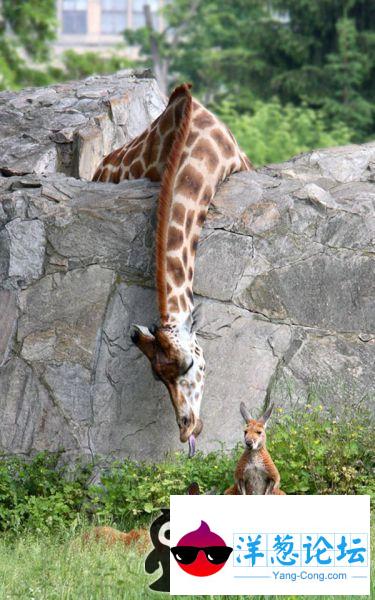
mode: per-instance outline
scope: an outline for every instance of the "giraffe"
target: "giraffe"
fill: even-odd
[[[241,150],[229,129],[216,117],[191,96],[190,85],[185,83],[176,88],[171,95],[166,109],[144,132],[129,143],[106,156],[96,171],[93,180],[117,183],[125,179],[135,179],[144,177],[161,182],[157,212],[156,243],[156,285],[160,320],[160,324],[149,327],[134,325],[131,339],[150,361],[153,374],[166,385],[175,412],[181,443],[189,442],[189,457],[195,453],[195,440],[204,425],[199,415],[205,379],[205,363],[202,349],[197,341],[193,291],[195,256],[201,230],[210,204],[220,183],[233,173],[252,169],[251,163]]]

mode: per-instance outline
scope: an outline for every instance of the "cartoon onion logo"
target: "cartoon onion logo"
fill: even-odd
[[[211,531],[206,522],[202,521],[198,529],[183,536],[175,547],[171,548],[172,554],[182,570],[193,576],[203,577],[212,575],[222,569],[229,557],[233,549],[227,546],[224,540],[218,535]]]

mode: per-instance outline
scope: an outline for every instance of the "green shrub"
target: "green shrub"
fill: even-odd
[[[65,526],[73,522],[81,510],[84,494],[84,483],[87,479],[89,472],[86,467],[78,467],[73,473],[69,473],[66,468],[58,466],[59,454],[40,453],[29,462],[17,457],[4,457],[0,462],[0,531],[10,530],[16,532],[25,527],[37,531],[44,531]]]
[[[223,451],[210,453],[205,455],[199,451],[193,460],[188,459],[185,453],[177,452],[161,463],[157,464],[136,463],[128,460],[113,465],[109,471],[101,477],[105,488],[91,489],[94,503],[98,506],[97,515],[105,519],[109,517],[113,518],[117,524],[124,524],[128,527],[147,521],[150,515],[161,508],[169,505],[169,495],[174,494],[186,494],[189,486],[194,481],[198,483],[202,493],[210,492],[219,494],[232,484],[234,468],[240,452],[236,449],[228,454]]]
[[[273,424],[268,445],[271,454],[274,458],[281,474],[283,490],[289,493],[300,494],[354,494],[375,492],[374,475],[374,452],[375,426],[370,416],[363,411],[344,410],[340,418],[334,416],[333,412],[316,403],[308,403],[294,409],[292,414],[285,414],[282,408],[276,409],[277,418],[273,418]]]
[[[78,53],[71,49],[64,52],[62,57],[64,68],[61,78],[65,80],[75,79],[78,80],[94,74],[107,74],[114,73],[119,70],[134,67],[135,62],[119,54],[114,54],[107,56],[103,56],[96,52],[89,51],[82,53]]]
[[[227,453],[224,448],[206,455],[199,452],[191,461],[184,452],[174,453],[158,464],[140,463],[127,459],[113,464],[102,472],[101,485],[89,485],[91,468],[78,465],[72,472],[58,465],[59,455],[38,454],[30,463],[23,459],[4,457],[0,462],[0,529],[18,533],[23,529],[46,532],[70,527],[81,520],[92,519],[100,523],[112,523],[120,528],[128,529],[146,524],[161,507],[168,506],[170,494],[186,494],[189,484],[196,480],[203,493],[222,494],[233,482],[233,475],[237,461],[243,450],[240,420],[238,431],[239,445]],[[278,407],[272,417],[268,438],[268,449],[281,474],[282,489],[289,494],[347,494],[374,493],[374,423],[368,415],[352,411],[337,418],[320,404],[313,402],[295,408],[290,415]]]
[[[232,131],[242,149],[256,166],[276,162],[281,162],[299,153],[318,148],[348,144],[354,136],[354,131],[351,131],[343,122],[331,122],[327,126],[326,117],[322,111],[309,108],[305,106],[296,107],[290,104],[283,106],[277,98],[269,102],[255,101],[249,112],[240,114],[235,110],[232,101],[223,101],[215,110]]]

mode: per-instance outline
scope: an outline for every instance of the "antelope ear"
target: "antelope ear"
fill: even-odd
[[[251,417],[243,401],[240,404],[240,411],[242,416],[246,423],[248,423],[251,419]]]
[[[270,417],[273,410],[274,404],[272,403],[260,419],[261,422],[263,422],[265,428],[267,425],[267,423]]]
[[[200,491],[199,484],[196,482],[194,482],[190,484],[187,491],[188,495],[200,495]]]
[[[134,324],[132,327],[131,339],[136,346],[145,354],[150,361],[154,358],[156,351],[156,342],[155,337],[151,333],[147,327],[136,325]]]

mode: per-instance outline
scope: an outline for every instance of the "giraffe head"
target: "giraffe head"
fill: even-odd
[[[154,377],[164,383],[169,393],[174,408],[179,429],[181,442],[189,442],[189,457],[195,453],[195,439],[200,433],[203,427],[202,421],[199,417],[201,400],[203,394],[205,363],[202,350],[196,339],[194,319],[190,316],[182,324],[176,322],[158,327],[154,326],[150,328],[134,325],[131,337],[133,341],[144,354],[149,359]]]

